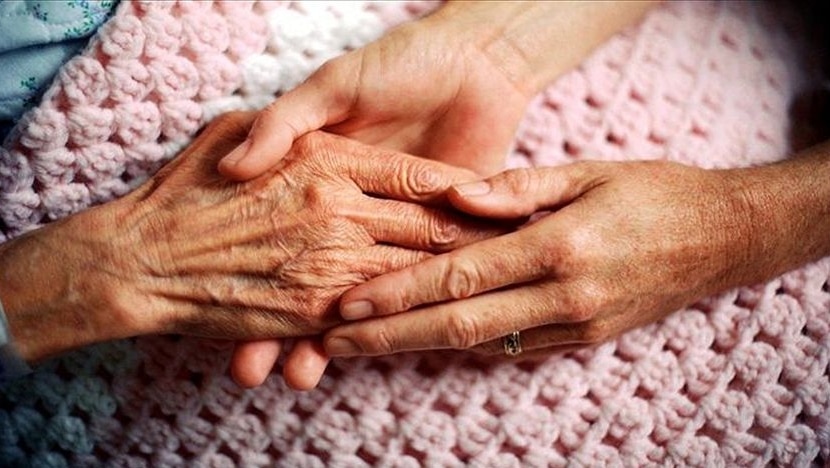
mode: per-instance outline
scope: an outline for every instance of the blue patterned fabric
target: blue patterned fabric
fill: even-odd
[[[110,0],[95,1],[83,0],[0,0],[0,89],[0,139],[4,138],[17,118],[40,97],[41,92],[49,83],[61,65],[78,52],[86,44],[87,40],[108,17],[117,2]]]

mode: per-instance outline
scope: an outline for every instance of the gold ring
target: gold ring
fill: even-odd
[[[512,357],[516,356],[522,353],[522,349],[519,331],[515,331],[503,337],[503,347],[505,355]]]

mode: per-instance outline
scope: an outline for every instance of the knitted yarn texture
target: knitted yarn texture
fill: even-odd
[[[0,388],[0,466],[382,466],[821,466],[830,459],[830,325],[829,260],[822,260],[759,286],[740,288],[700,302],[661,321],[592,348],[531,363],[498,363],[461,353],[406,354],[372,359],[335,360],[316,391],[294,393],[275,375],[258,389],[241,390],[226,376],[232,343],[185,338],[153,337],[96,345],[51,361],[29,377]],[[226,110],[259,108],[296,84],[327,59],[379,36],[390,25],[418,16],[432,7],[421,3],[367,4],[361,2],[191,3],[125,2],[83,53],[65,65],[39,106],[27,115],[0,149],[0,229],[6,239],[128,192],[178,152],[207,121]],[[563,164],[579,160],[665,159],[711,168],[764,164],[788,155],[788,107],[803,82],[798,53],[778,16],[755,4],[679,2],[652,11],[640,26],[617,35],[534,99],[519,130],[507,164],[511,167]]]

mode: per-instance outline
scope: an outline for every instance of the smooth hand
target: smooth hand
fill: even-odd
[[[332,356],[374,355],[439,348],[471,349],[489,354],[503,353],[501,337],[520,329],[523,350],[557,351],[600,342],[657,319],[704,296],[732,286],[760,280],[782,268],[772,260],[780,257],[753,245],[752,232],[753,201],[747,198],[749,183],[740,171],[709,171],[663,162],[633,162],[629,163],[579,163],[563,167],[507,171],[484,182],[455,187],[449,192],[452,205],[470,214],[490,218],[515,218],[549,209],[551,213],[511,233],[471,245],[359,285],[341,297],[341,314],[347,319],[367,319],[332,329],[324,338],[325,349]]]
[[[480,47],[487,38],[480,29],[434,17],[429,18],[396,29],[377,41],[328,62],[298,87],[282,96],[261,112],[246,142],[221,161],[220,170],[229,177],[243,179],[255,176],[277,163],[297,137],[319,128],[369,144],[377,145],[471,169],[480,174],[489,175],[501,170],[515,130],[529,100],[531,90],[513,82]]]
[[[432,15],[397,28],[373,43],[327,62],[301,85],[277,99],[261,113],[246,141],[221,160],[220,171],[231,178],[247,179],[258,175],[278,162],[299,136],[320,128],[370,144],[465,167],[485,176],[501,171],[516,128],[530,99],[560,74],[576,65],[593,48],[625,26],[640,18],[654,2],[448,2]]]
[[[364,145],[318,131],[297,140],[280,166],[246,183],[229,182],[216,171],[217,160],[246,136],[254,114],[232,114],[218,118],[183,154],[130,195],[0,245],[0,290],[13,334],[24,357],[34,361],[69,348],[101,340],[153,333],[172,333],[238,339],[293,336],[317,333],[339,321],[335,307],[342,292],[377,275],[408,266],[439,252],[491,235],[495,232],[435,209],[398,200],[435,201],[454,182],[472,179],[468,171]]]

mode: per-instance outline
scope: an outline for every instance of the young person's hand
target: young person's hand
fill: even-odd
[[[295,89],[283,95],[261,113],[246,141],[225,157],[219,166],[222,174],[241,181],[256,176],[276,164],[298,136],[320,128],[367,143],[471,169],[483,177],[502,170],[513,136],[530,98],[561,73],[576,65],[590,50],[618,30],[641,16],[651,2],[598,3],[588,2],[450,2],[427,18],[400,27],[377,41],[329,62]],[[246,386],[258,385],[268,375],[281,347],[277,341],[238,344],[232,364],[232,372],[238,382]],[[300,342],[286,365],[287,376],[295,376],[294,385],[307,388],[310,382],[316,383],[328,360],[317,343]],[[301,385],[302,375],[316,375]]]

